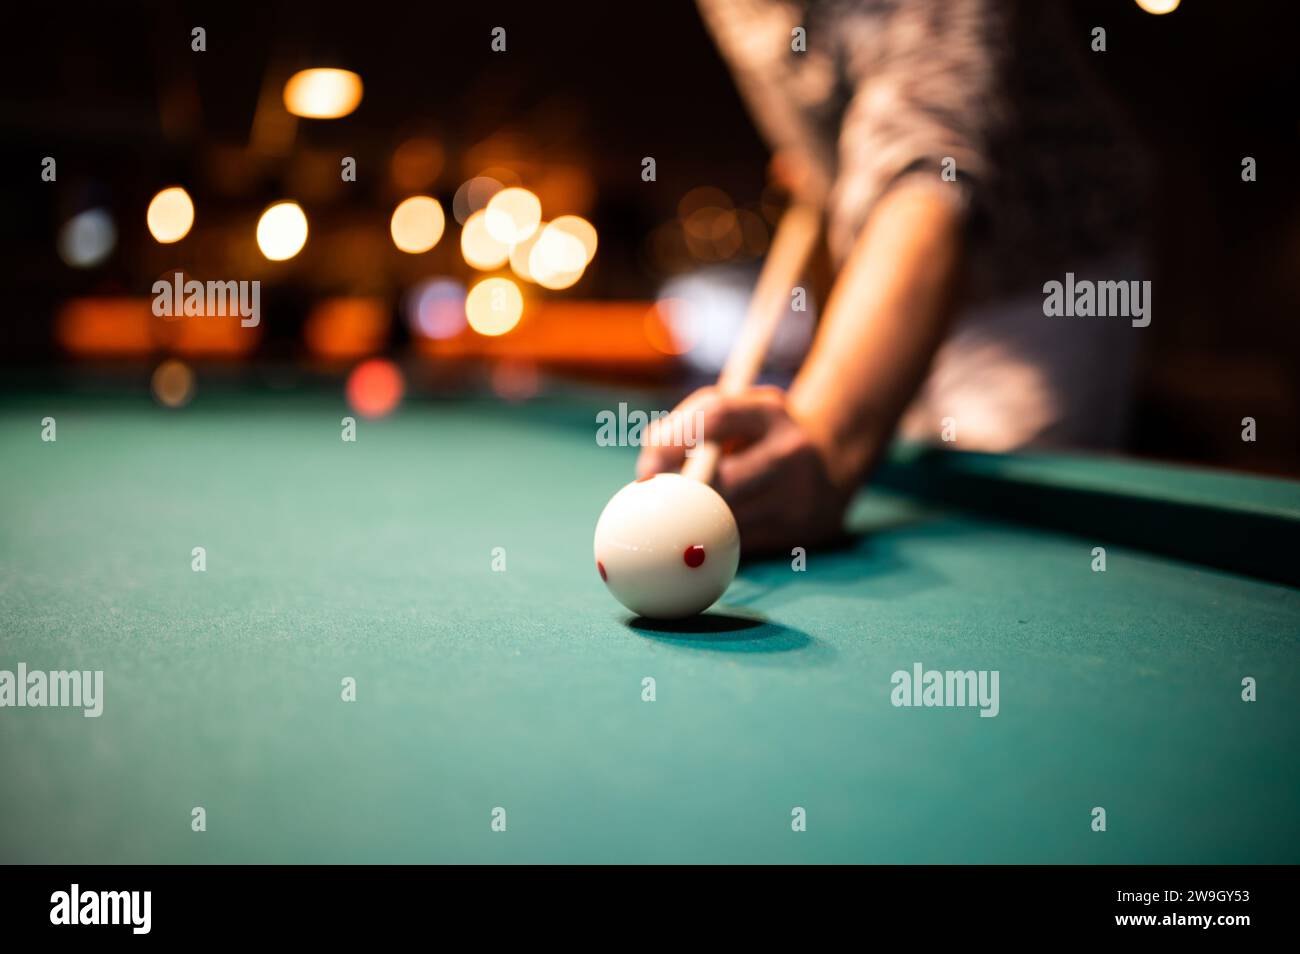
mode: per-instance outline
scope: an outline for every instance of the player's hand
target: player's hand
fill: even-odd
[[[755,387],[737,396],[723,396],[714,387],[695,391],[671,413],[683,419],[663,418],[649,428],[637,465],[638,476],[682,470],[686,447],[671,444],[668,435],[687,434],[717,443],[724,449],[712,484],[730,505],[738,524],[745,553],[785,551],[795,546],[817,546],[841,536],[844,513],[857,485],[839,486],[829,477],[835,471],[832,448],[821,447],[811,438],[811,432],[791,413],[784,392],[774,387]]]

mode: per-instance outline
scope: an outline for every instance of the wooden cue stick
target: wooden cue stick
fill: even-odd
[[[821,214],[819,206],[808,203],[796,203],[786,210],[778,224],[769,253],[760,272],[744,323],[720,375],[717,387],[724,395],[736,395],[751,386],[760,371],[776,328],[787,310],[791,291],[807,264],[819,233]],[[682,475],[706,483],[712,481],[720,455],[720,445],[706,440],[687,455]]]

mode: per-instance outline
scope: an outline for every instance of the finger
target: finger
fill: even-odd
[[[647,430],[637,468],[638,476],[681,470],[687,452],[707,441],[718,443],[725,449],[746,446],[763,437],[781,407],[781,392],[773,387],[754,388],[737,395],[723,395],[714,387],[699,389],[689,396],[668,415],[653,422]]]
[[[657,444],[647,440],[641,447],[636,466],[637,477],[642,478],[660,473],[680,471],[684,463],[684,455],[686,448],[682,446]]]
[[[770,441],[760,440],[748,447],[725,456],[719,461],[714,486],[733,507],[770,493],[777,480],[779,469],[779,461]]]
[[[659,473],[680,471],[684,463],[686,449],[697,442],[692,438],[689,445],[685,438],[694,433],[685,429],[694,419],[695,409],[713,388],[698,389],[687,397],[669,414],[653,420],[643,432],[641,453],[639,454],[636,471],[639,478]]]
[[[689,403],[684,402],[680,409],[684,413],[693,415],[694,434],[698,439],[716,443],[726,448],[747,446],[764,437],[783,407],[780,389],[768,387],[752,388],[735,395],[725,395],[715,389],[698,392]]]

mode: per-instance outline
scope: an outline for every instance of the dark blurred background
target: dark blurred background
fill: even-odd
[[[7,300],[0,326],[0,363],[11,386],[117,380],[137,385],[164,359],[182,359],[202,375],[270,368],[291,384],[295,374],[342,375],[368,356],[421,356],[410,386],[444,387],[485,364],[511,372],[491,379],[504,396],[528,396],[541,371],[681,385],[684,344],[643,316],[666,287],[701,268],[753,274],[782,201],[766,180],[767,154],[692,3],[323,5],[140,4],[29,8],[10,25],[0,115],[7,169],[0,232]],[[1153,243],[1158,317],[1144,333],[1139,401],[1129,449],[1136,454],[1274,473],[1298,474],[1300,262],[1300,108],[1291,3],[1186,1],[1170,16],[1151,16],[1133,0],[1078,0],[1067,4],[1085,47],[1091,26],[1107,28],[1108,50],[1087,59],[1129,113],[1155,160]],[[527,306],[543,316],[498,339],[424,335],[412,296],[434,278],[462,291],[479,276],[460,256],[457,193],[481,174],[538,194],[545,219],[568,212],[587,218],[599,232],[599,252],[571,288],[547,290],[522,282]],[[255,336],[190,338],[172,331],[134,340],[105,340],[68,302],[145,301],[154,280],[178,270],[193,278],[262,279],[262,324]],[[309,66],[338,66],[361,74],[365,96],[355,113],[333,120],[295,119],[280,102],[287,76]],[[402,197],[433,194],[447,212],[447,231],[432,252],[408,256],[389,237],[389,215]],[[258,251],[254,227],[267,205],[292,196],[311,222],[303,252],[285,262],[268,262]],[[184,185],[196,208],[193,231],[174,245],[153,241],[144,218],[152,196],[169,185]],[[93,262],[69,261],[67,224],[90,210],[102,216],[87,224]],[[609,342],[590,340],[595,303],[610,306]],[[357,182],[339,180],[342,156],[357,158]],[[44,156],[57,157],[57,183],[39,179]],[[1240,440],[1242,417],[1259,422],[1256,442]],[[1245,155],[1259,163],[1256,183],[1240,179]],[[657,182],[641,181],[641,160],[656,158]],[[506,52],[489,48],[495,26],[506,27]],[[206,29],[206,52],[190,50],[194,26]]]

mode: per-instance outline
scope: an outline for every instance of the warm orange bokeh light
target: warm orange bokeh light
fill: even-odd
[[[678,204],[678,217],[683,220],[699,209],[710,207],[729,209],[734,207],[733,201],[727,193],[713,186],[702,186],[691,189],[683,195]]]
[[[488,232],[496,241],[508,247],[526,239],[538,229],[541,217],[541,205],[537,197],[527,190],[519,187],[510,187],[494,194],[485,207],[485,225]]]
[[[581,240],[570,232],[556,227],[554,222],[545,227],[529,254],[528,269],[533,280],[547,289],[557,290],[570,287],[581,278],[587,262],[586,251]]]
[[[531,272],[529,261],[532,250],[543,233],[547,223],[542,223],[540,228],[528,238],[510,247],[509,256],[510,267],[516,276],[531,283],[536,281]]]
[[[508,278],[496,277],[485,279],[470,289],[466,299],[465,308],[468,323],[473,330],[485,336],[498,336],[507,333],[517,325],[523,313],[523,298],[518,286]]]
[[[510,252],[510,246],[500,242],[489,233],[486,226],[485,213],[481,210],[474,213],[465,221],[461,235],[461,251],[466,262],[473,268],[484,271],[490,271],[501,267],[507,262]]]
[[[585,256],[585,264],[589,264],[594,258],[598,244],[598,238],[596,230],[590,222],[580,216],[572,215],[563,215],[558,217],[550,223],[550,227],[558,231],[571,235],[579,241],[584,248]]]
[[[665,374],[675,368],[678,359],[653,346],[647,335],[647,313],[656,307],[652,301],[584,300],[565,298],[529,300],[527,319],[505,335],[461,334],[442,340],[420,337],[415,343],[419,353],[437,358],[506,360],[548,366],[633,369],[639,374]]]
[[[111,357],[143,356],[160,350],[180,355],[200,357],[235,357],[253,352],[260,340],[261,327],[243,327],[240,315],[221,316],[217,315],[158,317],[153,314],[153,300],[146,297],[99,297],[72,299],[58,312],[55,324],[55,334],[59,345],[73,355],[102,358]]]
[[[351,71],[331,68],[317,68],[304,70],[294,74],[286,83],[283,94],[284,105],[290,113],[304,118],[325,119],[339,118],[348,115],[356,109],[362,99],[363,85],[359,75]]]
[[[399,250],[412,254],[423,253],[433,248],[441,238],[445,225],[445,216],[440,204],[430,196],[421,195],[408,198],[398,205],[391,218],[390,230],[394,243]]]
[[[1172,12],[1180,6],[1180,0],[1136,0],[1138,6],[1146,12],[1156,15],[1162,15]]]
[[[323,300],[309,313],[302,332],[308,349],[315,356],[330,359],[354,359],[373,354],[383,348],[387,340],[390,322],[389,310],[381,299],[361,297],[343,297]]]
[[[674,304],[673,300],[664,300],[647,310],[644,321],[646,340],[658,351],[666,355],[677,356],[691,351],[691,343],[683,339],[681,335],[674,330],[670,317]]]
[[[55,321],[55,334],[60,346],[75,356],[111,357],[148,354],[155,346],[152,329],[153,318],[150,298],[72,298],[61,308]]]
[[[151,378],[151,389],[157,401],[166,407],[179,408],[190,402],[194,392],[195,376],[190,367],[180,360],[169,359],[162,362],[155,370]]]
[[[493,195],[506,187],[502,182],[489,176],[479,175],[464,182],[457,190],[453,199],[453,213],[458,223],[464,224],[472,214],[485,208]]]
[[[158,192],[149,203],[146,219],[149,230],[156,241],[165,244],[177,242],[186,236],[193,225],[195,212],[192,201],[186,190],[180,187],[169,187]]]
[[[270,261],[283,261],[294,257],[301,251],[308,237],[308,223],[304,212],[296,202],[286,201],[271,205],[260,217],[256,232],[257,243],[264,256]]]

